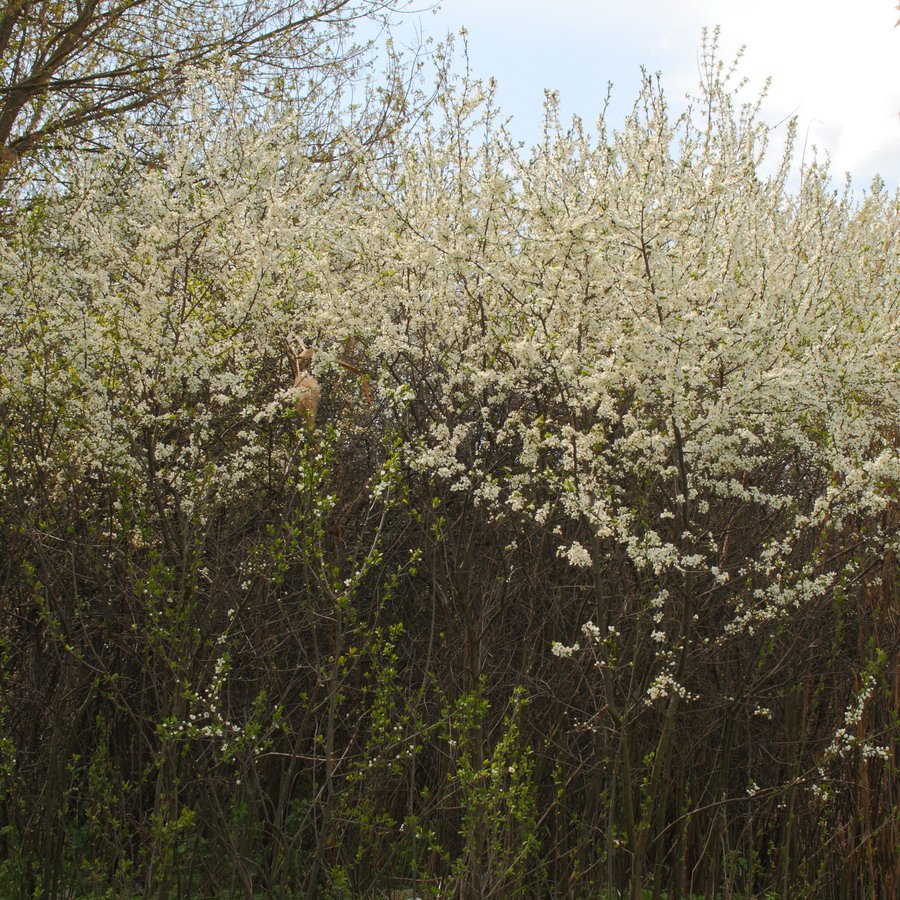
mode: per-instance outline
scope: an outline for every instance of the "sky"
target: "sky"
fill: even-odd
[[[739,71],[749,79],[747,100],[757,96],[770,76],[772,81],[762,115],[771,126],[796,114],[799,122],[799,144],[809,159],[813,146],[830,154],[837,182],[849,171],[855,188],[866,187],[878,173],[892,189],[900,186],[900,31],[895,0],[857,0],[852,4],[830,0],[444,0],[437,12],[422,12],[412,17],[415,26],[434,38],[466,28],[470,66],[475,76],[496,78],[498,104],[504,115],[512,116],[512,135],[530,145],[539,139],[544,89],[558,90],[564,116],[579,115],[587,124],[594,122],[603,105],[609,81],[614,85],[608,121],[615,128],[630,109],[639,89],[641,67],[660,74],[672,108],[679,108],[698,82],[698,59],[703,27],[721,26],[720,48],[723,58],[730,61],[742,45],[746,47]]]

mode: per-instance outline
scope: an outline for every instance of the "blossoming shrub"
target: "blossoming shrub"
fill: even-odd
[[[389,208],[384,243],[399,266],[385,292],[390,318],[371,333],[390,375],[406,382],[406,458],[432,517],[442,548],[432,576],[453,585],[444,595],[463,625],[462,669],[494,681],[498,645],[547,705],[549,723],[569,715],[569,770],[582,772],[567,822],[579,821],[575,842],[589,880],[638,893],[645,878],[714,895],[725,884],[750,893],[772,880],[817,897],[840,881],[851,894],[890,892],[897,879],[895,802],[896,621],[898,328],[896,284],[897,203],[877,183],[859,204],[831,189],[827,168],[809,167],[797,192],[786,190],[790,151],[772,176],[760,173],[768,136],[753,107],[736,108],[720,68],[709,58],[698,112],[672,120],[660,91],[649,80],[623,132],[589,139],[577,125],[563,131],[550,107],[545,142],[526,160],[498,131],[476,141],[459,128],[460,118],[482,109],[466,93],[455,99],[444,129],[417,135],[401,169],[375,184]],[[543,730],[554,759],[561,758],[555,727]],[[832,868],[835,839],[847,870]],[[549,646],[572,663],[553,665]]]
[[[0,760],[9,882],[22,897],[74,885],[197,896],[233,891],[355,897],[408,887],[483,897],[659,892],[749,896],[773,889],[795,897],[888,897],[897,887],[897,650],[898,322],[897,203],[877,184],[859,200],[833,190],[826,167],[807,167],[798,190],[788,190],[791,139],[780,167],[765,174],[769,131],[729,88],[728,73],[706,53],[703,91],[686,114],[673,117],[651,78],[620,133],[561,126],[550,97],[544,141],[528,154],[510,142],[480,85],[464,82],[385,157],[314,166],[292,142],[291,121],[198,108],[177,139],[158,138],[160,168],[136,169],[122,149],[73,164],[71,183],[35,200],[4,238],[0,397],[3,697]],[[313,347],[323,398],[315,431],[292,417],[284,336],[293,329]]]

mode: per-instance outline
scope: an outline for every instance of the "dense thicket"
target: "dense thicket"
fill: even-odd
[[[0,817],[0,890],[8,897],[377,897],[408,889],[423,897],[679,897],[892,898],[900,888],[897,766],[900,612],[897,584],[900,383],[898,202],[876,185],[858,201],[832,191],[826,169],[808,168],[797,191],[786,189],[791,146],[773,175],[762,167],[768,132],[751,107],[736,107],[721,67],[706,57],[704,94],[684,117],[670,117],[660,88],[648,80],[623,131],[589,136],[560,126],[550,103],[545,140],[529,155],[511,145],[477,85],[463,84],[389,154],[318,165],[297,145],[291,116],[243,122],[234,110],[198,104],[178,135],[141,134],[162,164],[136,167],[124,140],[102,156],[76,162],[68,184],[35,200],[3,237],[0,399]],[[323,396],[315,429],[294,416],[284,338],[292,329],[312,347]]]

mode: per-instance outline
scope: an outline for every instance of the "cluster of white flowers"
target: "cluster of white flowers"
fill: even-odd
[[[547,529],[574,577],[588,583],[616,550],[641,600],[612,624],[648,646],[661,674],[645,689],[648,702],[687,690],[670,675],[671,654],[750,638],[831,597],[854,563],[821,553],[826,536],[866,514],[873,534],[900,475],[900,457],[891,430],[900,417],[900,214],[877,184],[858,206],[833,195],[827,170],[809,167],[796,197],[785,192],[786,166],[765,179],[755,170],[770,134],[717,82],[705,86],[716,123],[685,116],[673,123],[648,82],[642,106],[621,131],[591,140],[576,126],[524,154],[486,126],[473,94],[441,97],[445,112],[397,139],[395,160],[331,167],[314,165],[289,141],[290,121],[265,131],[201,104],[177,141],[145,135],[164,163],[154,168],[133,168],[124,144],[74,166],[71,184],[0,243],[0,351],[4,360],[0,399],[12,416],[46,422],[45,440],[15,462],[51,497],[97,472],[117,473],[134,488],[133,504],[201,527],[269,470],[295,471],[293,452],[268,439],[289,398],[282,341],[291,328],[318,338],[316,373],[329,378],[341,348],[353,344],[366,359],[375,397],[369,419],[398,441],[389,466],[368,486],[372,499],[386,501],[401,469],[490,508],[495,518]],[[773,535],[755,535],[753,524],[730,525],[742,509],[773,523]],[[700,596],[718,602],[717,614],[697,623]],[[588,622],[582,633],[594,646],[609,638]],[[568,658],[580,647],[556,642],[550,652]],[[728,141],[706,139],[716,127],[727,128]],[[334,499],[324,494],[313,501],[323,513]]]
[[[657,700],[673,695],[686,700],[694,700],[698,699],[697,695],[692,693],[676,680],[670,671],[663,671],[654,679],[647,689],[644,702],[646,706],[650,706]]]
[[[551,652],[556,656],[562,658],[569,658],[577,651],[581,649],[579,642],[569,646],[564,645],[560,642],[556,641],[551,646]]]
[[[872,745],[860,740],[859,735],[855,733],[863,717],[866,705],[876,688],[876,680],[871,674],[867,674],[859,691],[852,702],[846,709],[844,715],[844,725],[836,729],[830,743],[823,753],[823,760],[828,760],[845,756],[855,747],[859,746],[863,755],[868,758],[887,758],[889,753],[886,748]]]
[[[591,558],[589,553],[580,543],[576,541],[566,550],[561,552],[568,560],[572,564],[576,566],[586,567],[590,567],[592,563]]]

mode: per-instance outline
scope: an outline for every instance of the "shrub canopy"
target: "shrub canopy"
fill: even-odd
[[[474,897],[531,896],[550,885],[571,898],[654,885],[680,895],[789,888],[793,897],[888,897],[897,887],[897,554],[900,395],[899,204],[877,183],[859,198],[833,190],[827,167],[806,167],[799,188],[788,190],[793,131],[775,168],[757,106],[739,105],[725,69],[706,51],[701,95],[679,116],[649,78],[622,129],[563,127],[550,97],[543,141],[528,153],[510,142],[483,86],[470,80],[440,94],[433,112],[380,155],[360,144],[344,158],[317,163],[296,139],[304,124],[289,112],[247,115],[198,88],[180,130],[139,134],[155,166],[135,162],[132,130],[100,155],[73,160],[69,182],[33,198],[0,244],[0,546],[6,559],[0,619],[0,772],[9,864],[0,873],[25,898],[42,884],[48,896],[96,871],[101,884],[211,897],[228,886],[358,897],[397,887],[460,884]],[[323,399],[314,431],[293,418],[285,336],[293,330],[312,347]]]

